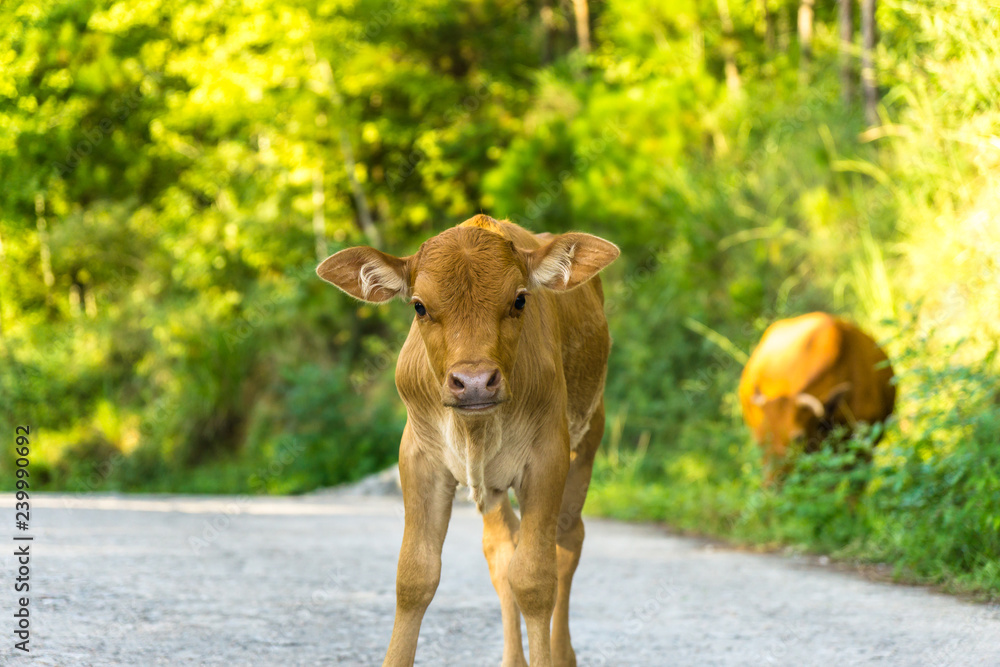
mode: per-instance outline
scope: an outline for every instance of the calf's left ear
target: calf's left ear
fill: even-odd
[[[559,291],[570,290],[584,283],[614,261],[620,254],[618,247],[612,243],[596,236],[583,233],[565,233],[555,237],[544,246],[526,253],[527,265],[531,281],[535,284]]]
[[[373,248],[363,246],[345,249],[329,257],[318,266],[317,273],[323,280],[331,283],[357,299],[374,303],[382,303],[397,296],[404,297],[409,293],[409,258],[398,258]]]

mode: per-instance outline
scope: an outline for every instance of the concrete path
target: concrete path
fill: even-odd
[[[395,562],[403,528],[402,504],[398,498],[325,495],[296,498],[205,498],[149,496],[37,496],[32,499],[31,656],[13,651],[14,547],[4,549],[4,580],[0,585],[0,636],[4,637],[0,660],[9,664],[68,665],[380,665],[393,618]],[[591,519],[574,590],[571,627],[580,665],[788,666],[905,665],[919,666],[1000,665],[1000,608],[970,604],[922,589],[874,583],[800,559],[729,551],[699,540],[674,537],[657,527]],[[441,585],[424,621],[417,665],[498,665],[502,646],[499,609],[480,547],[481,522],[472,507],[456,506],[445,548]],[[4,495],[0,516],[13,546],[13,499]]]

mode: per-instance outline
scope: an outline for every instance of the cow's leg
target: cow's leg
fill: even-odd
[[[492,581],[501,603],[504,640],[502,667],[527,667],[522,646],[520,611],[508,578],[508,567],[515,550],[519,521],[511,506],[509,498],[505,497],[502,502],[484,516],[483,550],[488,562]]]
[[[558,667],[572,667],[576,665],[575,653],[571,644],[569,625],[569,605],[572,580],[580,559],[584,537],[584,528],[581,515],[592,473],[594,458],[602,438],[604,429],[604,409],[602,401],[592,417],[588,430],[579,443],[571,458],[557,526],[557,554],[558,586],[552,625],[552,654],[553,664]]]
[[[400,452],[400,476],[404,499],[405,517],[404,534],[398,562],[396,586],[396,612],[392,635],[383,666],[403,667],[412,665],[415,657],[419,631],[424,613],[436,591],[440,576],[442,547],[449,521],[456,483],[446,471],[436,468],[424,457],[418,455],[408,426],[404,431]]]
[[[569,465],[569,450],[568,435],[564,428],[561,434],[553,437],[553,441],[538,449],[537,455],[525,471],[518,492],[521,509],[521,526],[517,545],[508,569],[508,579],[526,623],[531,667],[551,667],[550,624],[555,603],[557,580],[556,547],[556,527],[561,500]]]

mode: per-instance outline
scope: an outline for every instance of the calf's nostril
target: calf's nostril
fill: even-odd
[[[471,370],[464,368],[457,368],[447,374],[445,391],[462,403],[475,404],[490,403],[496,399],[503,385],[504,379],[499,367],[492,364],[484,368],[479,365],[473,366]]]

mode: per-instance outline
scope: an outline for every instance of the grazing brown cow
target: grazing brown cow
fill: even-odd
[[[396,618],[384,665],[412,665],[421,621],[439,582],[442,549],[457,483],[467,484],[484,520],[483,548],[501,605],[504,636],[503,666],[524,665],[519,614],[525,614],[531,665],[576,665],[567,623],[570,588],[585,536],[580,514],[591,476],[593,460],[604,430],[603,393],[610,342],[598,273],[620,254],[615,244],[581,232],[537,237],[516,225],[479,215],[426,241],[413,256],[397,258],[368,247],[349,248],[330,257],[317,268],[320,276],[358,299],[379,303],[397,296],[410,301],[416,314],[397,362],[396,384],[409,415],[400,446],[399,466],[405,506],[405,528],[398,565]],[[522,511],[518,519],[507,495],[513,487]]]
[[[886,356],[872,338],[850,323],[827,314],[817,312],[773,323],[766,331],[743,371],[739,388],[739,396],[745,420],[765,452],[766,482],[772,482],[784,466],[790,443],[798,442],[807,450],[815,448],[835,425],[842,424],[852,426],[858,422],[877,423],[884,421],[893,412],[896,392],[892,383],[893,371]]]

